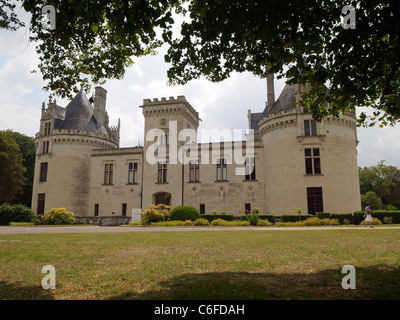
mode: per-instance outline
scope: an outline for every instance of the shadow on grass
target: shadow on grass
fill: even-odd
[[[0,300],[54,300],[54,290],[46,290],[41,287],[41,285],[30,285],[23,282],[15,282],[1,281],[0,279]]]
[[[331,269],[312,273],[294,273],[290,274],[268,273],[233,272],[219,272],[195,274],[184,274],[156,284],[159,289],[140,293],[129,291],[109,298],[113,300],[124,300],[129,299],[152,300],[156,299],[161,300],[258,300],[291,299],[295,300],[318,299],[337,300],[354,299],[358,300],[369,299],[400,299],[400,267],[376,266],[365,268],[356,268],[356,289],[350,289],[346,290],[342,288],[342,278],[347,275],[341,273],[341,268],[336,270]]]

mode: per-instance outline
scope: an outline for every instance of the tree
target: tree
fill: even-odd
[[[22,189],[25,182],[24,174],[26,170],[23,165],[23,158],[18,145],[13,136],[12,131],[0,131],[0,204],[13,200],[17,194]]]
[[[393,205],[400,208],[400,171],[397,167],[385,165],[385,161],[381,161],[375,166],[360,168],[359,167],[360,190],[361,194],[366,194],[371,191],[375,192],[385,205]]]
[[[33,137],[29,137],[23,134],[16,132],[12,132],[15,140],[18,145],[23,158],[23,166],[27,169],[24,175],[25,179],[25,183],[21,192],[17,194],[15,199],[11,202],[16,203],[20,203],[26,205],[27,207],[31,207],[32,194],[33,186],[34,172],[36,151],[35,146],[35,142]]]
[[[380,198],[375,192],[371,191],[370,191],[365,194],[361,195],[361,200],[362,208],[366,208],[365,207],[369,202],[371,209],[377,210],[382,208],[382,202]]]
[[[39,68],[47,82],[46,88],[63,97],[82,87],[91,87],[89,82],[100,83],[112,78],[120,79],[128,66],[133,63],[132,57],[152,54],[163,42],[170,46],[164,60],[172,65],[168,73],[170,84],[184,84],[203,75],[211,81],[221,81],[229,77],[233,71],[248,71],[262,78],[272,73],[287,79],[289,83],[300,83],[310,90],[302,96],[301,104],[312,111],[314,119],[319,120],[328,115],[339,115],[349,113],[357,107],[372,107],[374,111],[371,116],[363,112],[358,120],[360,125],[394,125],[400,118],[400,2],[396,0],[381,1],[369,0],[362,1],[328,0],[285,1],[277,0],[262,1],[242,0],[147,0],[125,1],[50,0],[46,3],[57,8],[57,24],[54,30],[43,28],[41,11],[43,0],[24,0],[24,9],[32,14],[31,28],[31,40],[38,42],[37,49],[41,61]],[[174,36],[171,28],[174,23],[173,12],[186,13],[186,9],[190,13],[180,27],[181,33],[178,38]],[[349,15],[355,17],[355,28],[345,29],[341,21]]]

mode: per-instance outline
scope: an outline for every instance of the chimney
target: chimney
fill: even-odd
[[[99,86],[95,87],[94,107],[93,114],[95,118],[98,123],[103,125],[106,126],[106,101],[107,91],[103,88]]]
[[[270,111],[273,106],[275,102],[274,87],[274,74],[271,74],[267,76],[267,101],[268,111]]]

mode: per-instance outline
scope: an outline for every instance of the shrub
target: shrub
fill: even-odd
[[[194,224],[195,223],[191,220],[187,220],[183,222],[183,226],[193,226]]]
[[[267,220],[268,221],[272,224],[275,223],[275,216],[271,214],[260,214],[258,215],[259,219],[263,220]]]
[[[351,221],[347,220],[349,219],[344,219],[343,222],[344,225],[350,225]]]
[[[379,219],[375,218],[372,218],[372,225],[382,225],[382,223]],[[359,224],[362,225],[366,224],[366,221],[364,220]]]
[[[71,225],[75,223],[76,221],[72,212],[68,211],[64,208],[54,208],[49,211],[44,212],[43,220],[46,224],[53,225]]]
[[[212,226],[224,226],[228,225],[228,222],[226,220],[220,219],[216,219],[217,220],[213,220],[211,223]]]
[[[253,210],[250,214],[245,214],[245,218],[250,224],[251,225],[256,226],[258,222],[260,219],[257,213]]]
[[[392,219],[392,223],[399,224],[400,222],[400,211],[391,211],[375,210],[372,216],[380,220],[380,221],[384,221],[385,216],[386,217],[391,217]],[[360,224],[364,219],[364,211],[358,211],[354,213],[354,214],[356,222],[355,224]]]
[[[263,219],[261,219],[257,222],[257,226],[270,226],[273,224],[267,220]]]
[[[142,221],[143,221],[147,224],[154,222],[166,221],[169,220],[171,213],[171,207],[163,204],[158,204],[160,205],[150,205],[148,209],[146,209],[140,213],[142,216]]]
[[[383,222],[385,224],[392,224],[393,222],[393,218],[391,217],[385,216]]]
[[[305,220],[314,216],[310,214],[285,214],[287,215],[282,215],[282,222],[295,222]]]
[[[197,209],[193,207],[189,206],[177,206],[179,207],[175,207],[171,212],[171,216],[170,219],[173,220],[177,220],[184,221],[189,220],[194,221],[200,217],[200,215]]]
[[[332,219],[336,219],[338,220],[340,224],[344,224],[344,220],[353,221],[354,219],[354,218],[353,214],[349,213],[335,213],[331,214],[331,216]]]
[[[10,222],[10,224],[8,225],[13,226],[21,226],[25,227],[29,226],[33,226],[36,224],[33,222]]]
[[[330,218],[330,213],[324,212],[317,212],[316,215],[317,218],[322,219]]]
[[[194,223],[195,226],[209,226],[210,224],[210,222],[206,219],[203,218],[199,218],[195,220]]]
[[[213,220],[220,219],[227,221],[233,221],[234,217],[233,214],[202,214],[201,217],[202,218],[206,219],[211,223]]]
[[[7,203],[0,206],[0,225],[9,225],[11,221],[12,222],[31,222],[33,221],[35,216],[32,210],[26,206],[21,204],[7,204]]]

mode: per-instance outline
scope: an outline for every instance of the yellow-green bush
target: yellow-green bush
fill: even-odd
[[[220,219],[216,219],[217,220],[213,220],[211,223],[212,226],[224,226],[228,225],[228,222],[226,220]]]
[[[261,219],[257,222],[257,226],[269,226],[273,225],[267,220]]]
[[[372,225],[382,225],[382,223],[379,219],[375,218],[372,218]],[[367,223],[365,220],[361,222],[360,225],[363,225]]]
[[[76,222],[76,218],[75,218],[73,213],[69,211],[68,211],[64,208],[54,208],[49,211],[46,211],[42,219],[43,220],[45,224],[54,225],[71,225],[75,223]]]
[[[210,224],[210,223],[207,219],[203,218],[199,218],[195,220],[194,223],[195,226],[209,226]]]
[[[158,204],[160,205],[150,205],[148,209],[146,209],[140,213],[142,216],[142,221],[143,221],[148,224],[155,222],[166,221],[170,218],[171,212],[171,207],[163,204]]]

